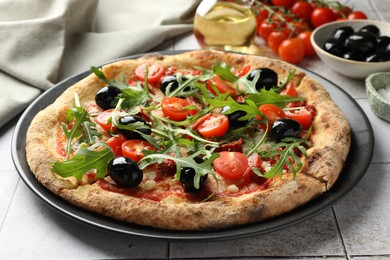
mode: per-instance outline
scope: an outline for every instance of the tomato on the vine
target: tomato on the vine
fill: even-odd
[[[244,174],[248,168],[248,160],[246,156],[242,153],[238,152],[231,152],[226,151],[220,152],[220,156],[214,160],[213,165],[215,170],[218,174],[224,178],[231,180],[235,180],[241,178]]]
[[[163,114],[170,119],[176,121],[181,121],[186,119],[188,115],[195,115],[198,111],[195,109],[187,109],[186,107],[190,105],[190,103],[186,100],[182,98],[174,97],[165,97],[167,98],[163,98],[161,103],[162,109]]]
[[[260,36],[266,41],[267,41],[270,34],[277,29],[278,25],[277,23],[268,21],[266,20],[267,21],[263,21],[259,27],[258,32],[259,36]]]
[[[150,83],[154,83],[160,80],[164,73],[164,68],[160,65],[156,63],[145,63],[141,64],[135,69],[135,73],[137,77],[140,81],[144,81],[145,80],[146,70],[148,67],[148,75],[147,75],[149,84]]]
[[[228,130],[229,128],[229,123],[228,118],[226,115],[218,114],[212,114],[210,113],[205,116],[199,119],[199,123],[195,123],[196,127],[194,126],[193,126],[202,136],[206,138],[219,137],[223,136]]]
[[[360,11],[354,11],[350,13],[347,17],[347,19],[351,20],[356,19],[366,19],[368,18],[366,14],[364,12]]]
[[[305,49],[304,44],[301,39],[297,38],[291,38],[282,42],[279,47],[278,52],[280,58],[290,63],[295,64],[299,63],[303,58],[305,54]]]
[[[288,9],[292,6],[295,1],[296,0],[272,0],[271,2],[274,6],[278,6],[283,7],[287,10]]]
[[[132,139],[126,141],[122,143],[121,147],[123,156],[124,156],[138,162],[144,157],[144,153],[142,152],[145,150],[151,151],[155,151],[157,149],[145,140]]]
[[[313,9],[310,3],[302,1],[298,1],[293,4],[290,11],[291,11],[291,13],[295,15],[301,19],[307,21],[305,20],[309,20]]]
[[[311,19],[310,19],[313,26],[316,28],[326,23],[327,23],[331,22],[335,20],[335,17],[331,9],[327,7],[315,7],[311,15]]]
[[[285,40],[289,38],[290,34],[291,33],[287,30],[278,30],[280,31],[275,31],[273,32],[269,35],[267,43],[270,48],[276,53],[278,53],[278,50],[281,43]]]
[[[315,54],[315,51],[312,44],[310,39],[311,37],[312,31],[307,31],[300,33],[298,36],[302,41],[304,45],[305,51],[305,56],[311,56]]]

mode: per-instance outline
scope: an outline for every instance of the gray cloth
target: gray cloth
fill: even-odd
[[[62,79],[108,61],[133,54],[142,53],[156,47],[165,40],[192,30],[192,19],[199,0],[55,0],[0,0],[0,127],[27,107],[36,97]]]

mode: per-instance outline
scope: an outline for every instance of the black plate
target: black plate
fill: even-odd
[[[205,232],[185,231],[173,231],[146,227],[124,223],[75,207],[43,187],[36,179],[30,170],[26,160],[25,145],[27,129],[35,115],[50,104],[67,88],[91,73],[88,71],[66,79],[44,93],[28,107],[19,120],[15,129],[12,140],[12,157],[16,168],[23,180],[32,191],[47,204],[59,212],[72,219],[102,229],[144,238],[173,241],[192,241],[219,240],[235,238],[239,238],[268,233],[290,226],[319,214],[333,205],[353,188],[359,181],[365,173],[372,159],[374,144],[374,138],[372,128],[366,115],[357,103],[343,90],[329,81],[309,71],[303,69],[306,73],[319,81],[330,93],[335,102],[345,114],[350,124],[352,131],[352,146],[345,166],[339,178],[332,189],[316,199],[293,211],[276,218],[258,223],[222,230]],[[140,57],[141,55],[126,57],[131,59]],[[173,52],[164,52],[165,55],[174,54]]]

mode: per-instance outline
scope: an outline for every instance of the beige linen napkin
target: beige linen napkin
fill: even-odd
[[[93,65],[95,66],[114,59],[134,54],[146,52],[169,38],[191,31],[192,27],[192,19],[199,0],[57,0],[0,0],[0,127],[20,112],[40,94],[61,80],[74,74],[88,70]]]

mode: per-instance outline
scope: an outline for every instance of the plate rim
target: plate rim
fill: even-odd
[[[346,91],[327,79],[310,70],[298,67],[308,75],[312,77],[321,83],[326,83],[325,88],[329,91],[328,87],[343,94],[343,98],[348,100],[364,121],[366,129],[355,131],[352,127],[354,124],[349,121],[351,127],[352,141],[351,146],[361,139],[360,135],[366,133],[368,139],[363,166],[360,170],[359,175],[354,178],[353,183],[349,183],[347,189],[333,193],[340,181],[336,181],[335,185],[328,191],[317,198],[290,212],[269,220],[231,228],[219,230],[205,231],[177,231],[146,227],[118,221],[80,208],[69,203],[47,189],[37,181],[35,177],[28,167],[26,172],[25,152],[24,157],[20,155],[24,149],[27,128],[33,118],[39,111],[48,105],[41,105],[45,99],[47,104],[52,102],[47,101],[51,99],[55,100],[59,96],[49,97],[63,89],[67,88],[91,73],[90,71],[85,71],[69,77],[59,82],[55,86],[44,92],[33,102],[28,106],[19,119],[13,133],[11,143],[11,154],[14,165],[19,175],[23,181],[37,197],[41,199],[45,204],[59,213],[71,219],[83,224],[108,231],[130,235],[145,239],[169,241],[212,241],[242,238],[273,232],[286,228],[299,223],[320,214],[335,204],[354,188],[365,174],[371,162],[374,149],[374,133],[370,122],[367,116],[359,105]],[[190,51],[192,50],[150,52],[132,55],[106,62],[98,67],[117,61],[128,59],[135,59],[147,55],[155,54],[166,55],[172,55]],[[319,200],[323,202],[320,208],[317,204]],[[347,171],[346,165],[341,172]],[[347,160],[352,156],[350,151]],[[343,106],[336,103],[341,109]],[[97,219],[101,221],[97,222],[92,221]],[[74,81],[71,85],[67,83]],[[340,173],[340,179],[343,175]],[[63,205],[67,205],[64,209]]]

